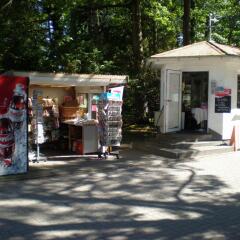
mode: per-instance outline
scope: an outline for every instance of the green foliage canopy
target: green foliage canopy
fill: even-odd
[[[151,109],[148,117],[152,117],[152,111],[159,107],[153,97],[155,94],[155,100],[159,98],[158,84],[148,71],[143,70],[143,60],[153,54],[180,46],[181,42],[183,19],[183,0],[77,0],[1,0],[0,5],[0,71],[3,72],[12,69],[18,70],[53,71],[58,72],[81,73],[128,74],[131,79],[129,83],[128,96],[126,107],[126,112],[129,116],[132,110],[133,119],[142,119],[146,114],[144,108],[147,101]],[[212,25],[213,32],[212,37],[215,41],[240,46],[240,5],[238,0],[191,0],[190,24],[191,28],[191,42],[207,40],[209,32],[209,15],[212,14],[219,20]],[[139,64],[140,70],[136,68]]]

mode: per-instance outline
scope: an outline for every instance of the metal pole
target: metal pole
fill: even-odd
[[[212,41],[212,35],[211,37],[212,33],[212,15],[210,12],[209,17],[209,41]]]
[[[39,162],[40,156],[40,147],[38,143],[37,144],[37,162]]]
[[[37,148],[37,152],[36,161],[39,162],[40,156],[40,149],[38,139],[39,130],[38,129],[38,119],[36,119],[36,138]]]

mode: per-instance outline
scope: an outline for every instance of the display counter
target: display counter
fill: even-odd
[[[63,122],[62,123],[62,124],[66,124],[68,127],[68,147],[70,151],[74,151],[80,154],[93,153],[97,152],[98,150],[98,138],[97,121],[95,120],[86,120],[80,121],[68,120]]]

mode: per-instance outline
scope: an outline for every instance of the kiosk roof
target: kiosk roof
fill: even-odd
[[[4,74],[6,75],[21,76],[29,77],[30,81],[30,84],[43,85],[67,86],[106,86],[112,84],[123,84],[127,83],[128,79],[128,75],[110,75],[88,74],[78,74],[56,73],[52,73],[30,72],[14,71],[10,71]]]
[[[184,57],[188,57],[219,56],[235,56],[240,57],[240,49],[235,47],[230,46],[216,43],[211,41],[202,41],[197,43],[196,43],[185,46],[168,51],[157,54],[151,56],[152,59],[159,58],[173,58]]]

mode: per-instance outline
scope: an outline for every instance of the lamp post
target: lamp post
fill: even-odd
[[[207,40],[212,41],[212,23],[214,23],[218,22],[218,20],[211,12],[209,15],[209,39]]]

